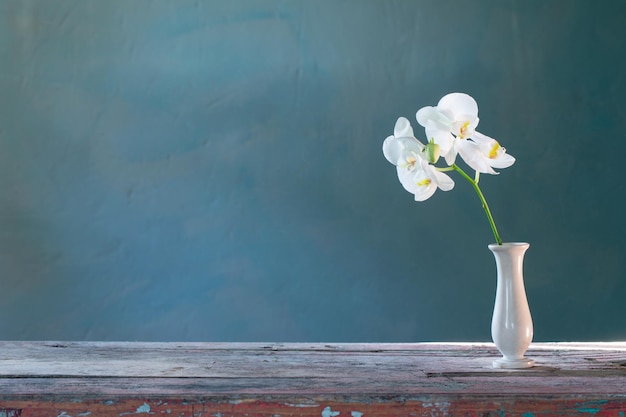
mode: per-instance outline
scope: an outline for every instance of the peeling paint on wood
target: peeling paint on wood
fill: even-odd
[[[225,404],[208,400],[186,401],[150,402],[150,415],[235,417],[256,416],[263,417],[288,416],[315,417],[326,416],[325,411],[329,406],[336,417],[351,416],[352,408],[357,407],[363,411],[363,417],[374,416],[430,416],[434,417],[453,416],[506,416],[529,417],[576,416],[621,417],[626,409],[626,400],[597,400],[604,403],[598,407],[588,408],[580,405],[584,402],[574,400],[516,398],[510,396],[502,399],[485,397],[462,398],[449,402],[435,403],[416,401],[389,401],[382,403],[331,403],[323,408],[308,408],[304,411],[299,408],[282,406],[275,402],[258,400],[232,407]],[[136,400],[124,400],[114,407],[108,406],[101,403],[88,401],[82,407],[74,404],[37,400],[39,401],[22,402],[22,409],[13,414],[0,412],[0,417],[37,416],[53,416],[62,417],[91,415],[96,416],[122,416],[143,415],[137,409],[141,407]]]
[[[29,417],[48,416],[65,417],[154,415],[171,416],[258,417],[479,416],[507,416],[530,417],[573,416],[626,417],[626,369],[621,365],[626,359],[626,343],[560,344],[534,344],[527,354],[536,360],[537,367],[521,371],[495,370],[489,365],[498,354],[492,344],[290,344],[268,345],[244,343],[109,343],[75,342],[61,344],[42,342],[0,342],[0,417]]]

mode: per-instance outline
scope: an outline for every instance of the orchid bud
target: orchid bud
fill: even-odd
[[[435,143],[433,139],[431,139],[422,151],[425,158],[429,163],[434,164],[437,162],[440,156],[440,146]]]

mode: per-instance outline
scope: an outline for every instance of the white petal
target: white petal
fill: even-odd
[[[404,188],[414,196],[415,201],[423,201],[431,197],[435,192],[437,188],[436,184],[422,168],[421,164],[413,171],[408,171],[398,167],[397,171],[399,180]],[[418,183],[426,179],[431,179],[432,183],[425,185],[418,185]]]
[[[412,137],[402,137],[398,138],[393,136],[388,136],[383,143],[383,153],[386,159],[392,164],[397,165],[406,151],[411,151],[420,155],[424,145],[416,139]]]
[[[427,106],[420,109],[416,114],[416,118],[419,124],[424,127],[438,127],[445,130],[449,130],[449,128],[451,121],[436,108],[431,106]]]
[[[424,145],[418,140],[412,137],[402,137],[396,139],[401,143],[405,150],[406,152],[406,150],[420,154],[424,147]]]
[[[417,185],[417,180],[414,179],[421,173],[414,171],[409,171],[400,167],[397,167],[397,172],[398,178],[400,182],[405,189],[412,194],[416,194],[418,186]]]
[[[397,119],[394,129],[394,136],[399,138],[400,137],[414,137],[414,133],[409,120],[403,117]]]
[[[436,171],[434,174],[434,178],[439,188],[444,191],[448,191],[453,189],[455,184],[453,180],[446,174],[445,173]]]
[[[431,197],[435,192],[437,190],[437,186],[433,184],[428,185],[430,186],[425,186],[419,187],[419,189],[415,194],[414,192],[414,197],[415,201],[424,201]]]
[[[515,158],[511,155],[504,153],[503,154],[493,159],[491,159],[491,163],[490,164],[492,167],[500,169],[509,167],[514,164],[515,160]]]
[[[394,136],[390,136],[385,139],[383,146],[383,153],[386,159],[392,164],[397,165],[400,158],[404,149],[404,147],[401,142],[397,140]]]
[[[472,120],[478,116],[478,106],[475,100],[470,96],[464,93],[452,93],[443,97],[439,102],[436,108],[448,116],[452,115],[453,120],[460,120],[458,116],[462,115],[471,116],[469,120]]]
[[[450,133],[448,129],[444,130],[439,129],[431,127],[426,127],[425,132],[427,137],[427,141],[433,140],[440,148],[441,155],[445,157],[451,149],[455,140],[454,136]]]
[[[489,158],[485,157],[480,148],[476,143],[467,140],[459,141],[458,150],[461,157],[467,165],[476,171],[494,175],[498,174],[491,167],[489,163]]]
[[[444,191],[450,191],[454,186],[454,181],[446,174],[437,170],[435,166],[429,164],[424,160],[421,164],[422,169],[425,173],[438,187]]]
[[[477,143],[488,164],[495,168],[506,168],[510,166],[515,162],[515,158],[510,155],[506,154],[506,150],[494,139],[479,133],[476,136],[480,142]]]
[[[480,144],[487,143],[496,140],[492,138],[477,131],[474,131],[471,136],[471,139]]]
[[[444,155],[444,158],[447,164],[450,166],[455,162],[458,151],[457,152],[456,146],[453,146],[448,153]]]

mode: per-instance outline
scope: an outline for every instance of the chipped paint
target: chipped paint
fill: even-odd
[[[149,413],[151,409],[149,405],[148,404],[144,402],[144,404],[137,408],[136,413]]]
[[[444,401],[442,402],[426,402],[421,405],[426,408],[436,408],[436,409],[441,411],[446,415],[448,414],[448,410],[450,406],[450,402]]]
[[[328,407],[325,407],[321,414],[322,416],[323,417],[335,417],[341,414],[337,411],[332,411],[331,407],[330,406],[326,406]]]
[[[319,404],[312,404],[294,403],[282,403],[286,406],[298,408],[312,408],[319,407]]]
[[[444,401],[442,402],[424,402],[422,405],[425,407],[432,408],[430,407],[443,408],[448,407],[450,406],[450,402]]]
[[[150,405],[145,402],[140,406],[133,412],[120,413],[119,416],[123,416],[135,414],[150,413],[151,409]]]
[[[558,396],[548,399],[543,398],[523,399],[508,396],[501,399],[478,399],[470,395],[464,398],[445,402],[440,395],[437,400],[425,401],[413,400],[401,401],[397,399],[376,401],[330,401],[315,408],[310,408],[310,403],[305,399],[293,398],[291,404],[300,405],[301,400],[308,408],[289,407],[285,405],[284,398],[278,401],[255,398],[246,399],[242,405],[227,410],[223,407],[228,403],[220,399],[215,401],[199,398],[192,401],[183,401],[179,399],[172,399],[169,406],[160,407],[154,399],[149,403],[134,399],[119,399],[114,410],[97,400],[90,400],[74,408],[70,402],[37,404],[38,416],[65,417],[88,417],[95,416],[120,417],[139,416],[148,412],[147,404],[151,405],[149,413],[155,415],[229,417],[235,416],[296,417],[362,417],[374,415],[381,417],[391,417],[395,416],[416,417],[422,416],[439,417],[450,415],[471,416],[489,415],[493,417],[513,416],[524,417],[572,416],[585,417],[598,417],[603,416],[626,417],[626,401],[612,399],[603,401],[596,398],[585,401],[581,399],[575,400],[564,400]],[[18,417],[26,415],[21,411],[33,406],[31,401],[20,401],[10,404],[11,408],[0,409],[0,417]],[[86,413],[85,404],[89,407]]]
[[[599,400],[597,401],[592,401],[586,402],[578,406],[576,410],[580,413],[596,414],[609,402],[605,400]]]

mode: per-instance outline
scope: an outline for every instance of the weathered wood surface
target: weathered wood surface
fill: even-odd
[[[626,417],[626,343],[579,343],[533,344],[527,353],[538,364],[535,368],[516,371],[493,369],[490,363],[500,355],[492,344],[270,344],[248,343],[132,343],[58,342],[0,342],[0,416],[118,416],[136,414],[187,416],[312,416],[329,417],[482,415],[546,416],[585,415]]]

